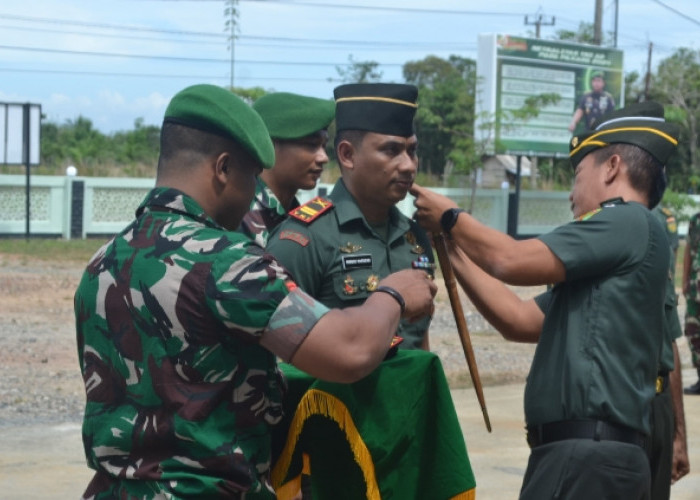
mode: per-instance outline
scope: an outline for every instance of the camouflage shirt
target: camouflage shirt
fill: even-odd
[[[244,217],[241,225],[238,230],[247,235],[262,247],[266,246],[271,231],[287,218],[287,212],[271,189],[266,185],[262,179],[258,178],[256,182],[256,187],[255,196],[251,204],[250,210]],[[290,210],[299,206],[298,200],[294,199]]]
[[[700,213],[696,213],[690,218],[686,240],[686,244],[689,250],[690,264],[688,277],[689,285],[688,292],[686,296],[687,301],[700,302],[700,285],[699,281],[700,277]]]
[[[275,499],[268,477],[270,465],[270,426],[281,420],[283,383],[273,353],[261,346],[261,341],[288,361],[318,319],[328,310],[295,287],[282,267],[242,233],[227,231],[215,223],[193,199],[174,189],[155,188],[137,210],[137,219],[98,251],[87,266],[75,296],[78,353],[86,390],[83,438],[88,465],[97,472],[84,494],[85,498],[227,498]]]

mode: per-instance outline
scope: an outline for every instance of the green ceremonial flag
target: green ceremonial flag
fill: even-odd
[[[272,480],[280,500],[289,498],[298,491],[301,469],[310,474],[314,500],[413,498],[430,498],[436,500],[470,500],[475,496],[475,481],[464,440],[440,360],[435,354],[418,350],[399,350],[396,356],[383,362],[372,374],[353,384],[328,383],[313,378],[290,365],[283,364],[282,368],[289,384],[289,393],[285,406],[287,415],[275,438],[276,461],[273,469]]]

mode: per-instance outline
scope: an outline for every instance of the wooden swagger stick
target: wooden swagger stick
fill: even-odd
[[[442,233],[433,236],[433,241],[437,254],[439,265],[442,271],[444,283],[446,287],[454,315],[459,335],[471,377],[483,415],[487,430],[491,432],[491,425],[486,406],[481,383],[467,325],[458,292],[457,285],[452,267],[449,258],[445,239]]]

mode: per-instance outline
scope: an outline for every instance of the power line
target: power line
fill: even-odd
[[[695,24],[700,25],[700,21],[685,14],[681,12],[659,0],[651,0],[668,10],[689,21]]]
[[[156,73],[157,74],[141,73],[106,72],[90,71],[80,71],[58,70],[23,68],[4,68],[0,67],[0,72],[19,73],[54,74],[62,74],[71,75],[115,77],[166,79],[187,79],[227,80],[227,77],[220,75],[203,75],[199,73],[195,75],[177,74],[168,74]],[[342,80],[338,78],[308,78],[286,77],[273,77],[257,76],[253,77],[237,76],[237,80],[251,80],[282,81],[298,81],[317,82],[321,81],[334,82],[341,82]]]
[[[60,54],[78,55],[94,57],[107,57],[141,59],[173,61],[183,62],[184,61],[202,63],[229,63],[228,59],[199,58],[189,57],[149,55],[97,52],[79,51],[43,48],[0,45],[0,49],[11,50]],[[335,66],[346,63],[325,62],[283,61],[271,61],[249,60],[238,59],[238,63],[243,63],[257,65],[262,64],[266,65],[289,66]],[[403,64],[395,63],[379,63],[382,67],[403,67]]]

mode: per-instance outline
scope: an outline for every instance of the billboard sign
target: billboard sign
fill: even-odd
[[[594,117],[616,108],[624,99],[623,54],[620,50],[588,45],[494,34],[482,34],[478,39],[477,76],[477,91],[475,139],[487,145],[487,151],[491,153],[536,156],[568,156],[570,136],[586,129]],[[540,107],[536,116],[518,117],[513,113],[524,108],[528,98],[545,95],[556,96],[554,101]],[[575,112],[581,106],[582,112]]]
[[[0,103],[0,164],[11,165],[38,165],[40,161],[40,143],[41,109],[40,104],[20,103]]]

